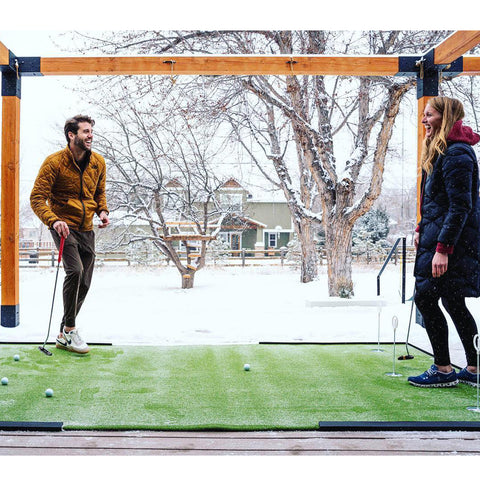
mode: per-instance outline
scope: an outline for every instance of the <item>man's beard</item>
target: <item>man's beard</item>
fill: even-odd
[[[85,140],[80,139],[77,135],[74,139],[74,145],[78,147],[84,151],[90,151],[91,149],[91,147],[86,145],[85,142]]]

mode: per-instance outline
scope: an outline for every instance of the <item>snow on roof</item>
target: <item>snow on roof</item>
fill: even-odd
[[[249,190],[251,194],[251,198],[248,199],[248,202],[259,203],[286,203],[285,195],[284,195],[283,191],[279,190],[272,190],[263,188],[249,187]]]

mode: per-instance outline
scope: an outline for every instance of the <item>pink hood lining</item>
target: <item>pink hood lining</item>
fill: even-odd
[[[447,138],[447,141],[452,142],[461,142],[466,143],[473,146],[480,141],[480,135],[474,132],[470,127],[463,125],[462,120],[458,120],[453,126]]]

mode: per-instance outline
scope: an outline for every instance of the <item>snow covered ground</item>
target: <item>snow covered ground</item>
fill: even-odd
[[[405,342],[412,302],[402,305],[399,293],[401,279],[399,266],[389,265],[381,277],[382,295],[376,296],[376,279],[379,268],[356,265],[354,269],[355,298],[351,301],[342,300],[343,306],[316,307],[311,304],[322,300],[335,301],[328,297],[326,272],[324,266],[317,280],[308,284],[300,284],[298,272],[287,266],[231,267],[209,267],[197,273],[193,290],[180,289],[180,276],[174,267],[145,268],[104,266],[96,269],[91,290],[76,322],[86,342],[101,343],[151,345],[238,344],[266,342],[378,342],[393,342],[392,316],[397,316],[400,322],[395,336],[398,342]],[[20,273],[20,325],[15,328],[0,328],[0,340],[6,342],[43,342],[48,326],[55,275],[55,268],[39,269],[21,268]],[[61,317],[63,270],[60,269],[54,313],[49,341],[54,340]],[[413,317],[409,342],[431,352],[425,330],[416,324]],[[450,325],[452,361],[462,367],[465,361],[456,330]],[[411,297],[413,289],[412,264],[407,268],[407,300]],[[473,314],[480,319],[480,300],[469,299]],[[372,302],[372,306],[356,306],[359,300]],[[386,304],[380,308],[374,305],[380,298]],[[399,346],[398,353],[403,354],[405,349]]]

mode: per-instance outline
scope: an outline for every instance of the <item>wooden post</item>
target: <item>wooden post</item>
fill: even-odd
[[[422,147],[423,141],[425,137],[425,129],[422,123],[423,113],[427,103],[430,98],[434,98],[431,96],[424,96],[418,99],[417,116],[417,225],[421,218],[420,211],[421,187],[421,180],[422,176],[421,171],[421,159]]]
[[[20,78],[13,72],[3,72],[2,77],[2,135],[1,150],[2,154],[1,171],[1,301],[1,326],[6,327],[15,327],[19,325],[19,155],[20,133]]]

